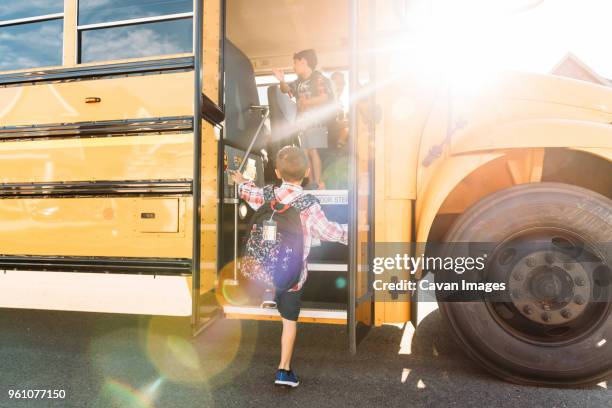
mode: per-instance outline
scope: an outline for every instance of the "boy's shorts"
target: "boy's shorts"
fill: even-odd
[[[298,319],[301,307],[301,298],[302,290],[300,289],[299,291],[295,291],[291,292],[287,291],[283,292],[277,292],[275,296],[275,300],[277,304],[277,308],[282,318],[293,321],[297,321]]]

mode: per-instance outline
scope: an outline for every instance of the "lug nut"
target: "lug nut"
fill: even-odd
[[[527,266],[532,267],[534,267],[536,264],[536,262],[534,258],[532,257],[528,258],[527,258],[526,262]]]
[[[519,272],[515,272],[513,275],[514,279],[518,281],[519,281],[523,280],[524,276],[523,273]]]
[[[561,312],[561,316],[566,319],[570,319],[572,316],[572,315],[571,311],[567,310],[568,309],[563,309]]]
[[[533,307],[529,305],[525,305],[527,306],[524,306],[523,311],[525,314],[529,315],[533,313]]]
[[[574,303],[576,303],[578,305],[583,305],[585,302],[582,296],[576,296],[574,299]]]
[[[576,278],[575,281],[576,285],[581,287],[585,285],[585,283],[584,279],[579,277],[580,278]]]
[[[551,317],[549,313],[543,313],[541,316],[542,320],[545,322],[549,322],[551,319]]]

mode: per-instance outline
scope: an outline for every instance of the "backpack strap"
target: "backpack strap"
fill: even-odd
[[[314,195],[310,194],[303,194],[294,200],[291,204],[291,206],[302,212],[306,210],[316,204],[320,203],[318,199]]]

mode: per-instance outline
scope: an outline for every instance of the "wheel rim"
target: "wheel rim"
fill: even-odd
[[[604,268],[604,275],[609,277],[610,271],[596,247],[576,233],[558,228],[549,227],[526,230],[512,236],[500,243],[492,253],[486,272],[487,281],[506,282],[510,296],[507,301],[486,299],[487,306],[492,315],[502,327],[515,337],[531,343],[554,346],[579,340],[598,328],[605,320],[610,311],[610,302],[594,301],[592,293],[604,291],[608,293],[605,299],[609,299],[610,284],[609,279],[599,280],[593,277],[597,275],[597,268]]]

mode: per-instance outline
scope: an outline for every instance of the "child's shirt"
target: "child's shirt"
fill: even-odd
[[[331,81],[324,75],[321,72],[314,70],[308,79],[304,79],[298,78],[294,81],[288,84],[292,96],[299,100],[300,98],[309,99],[320,96],[326,96],[328,101],[318,106],[313,106],[305,111],[298,112],[298,117],[307,123],[311,122],[326,125],[335,120],[335,116],[336,112],[333,106],[335,103],[335,98]]]
[[[320,240],[335,242],[339,242],[346,245],[348,241],[348,236],[347,225],[342,225],[328,220],[325,215],[320,205],[317,203],[300,213],[302,228],[304,236],[304,247],[303,251],[304,265],[299,282],[289,291],[296,291],[300,290],[307,278],[307,265],[306,261],[311,247],[319,244]],[[257,187],[253,182],[247,182],[239,185],[238,189],[240,197],[248,203],[253,209],[257,210],[265,201],[262,188]],[[285,182],[282,185],[274,190],[277,199],[283,204],[288,204],[304,193],[301,186]]]

